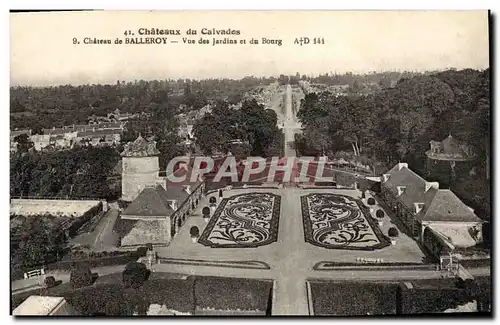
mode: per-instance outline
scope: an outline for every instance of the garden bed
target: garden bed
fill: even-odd
[[[270,244],[277,240],[280,209],[280,196],[270,193],[246,193],[229,197],[223,199],[198,240],[199,244],[215,248],[235,248],[256,247]]]
[[[304,231],[304,240],[313,245],[329,249],[370,250],[380,249],[390,245],[390,241],[381,231],[377,225],[377,221],[372,218],[369,211],[360,201],[349,196],[327,193],[312,193],[301,197],[301,209]]]

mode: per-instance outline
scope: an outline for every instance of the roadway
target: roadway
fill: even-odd
[[[285,91],[284,108],[284,116],[281,127],[282,127],[284,135],[284,157],[295,157],[296,155],[294,141],[294,135],[300,131],[301,127],[298,121],[296,116],[293,112],[292,107],[292,100],[293,102],[292,93],[292,89],[291,85],[286,85]]]

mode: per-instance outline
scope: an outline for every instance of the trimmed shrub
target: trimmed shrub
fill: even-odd
[[[56,285],[56,281],[54,276],[49,276],[45,278],[44,283],[46,288],[52,288]]]
[[[202,210],[202,213],[204,218],[209,217],[210,213],[210,208],[205,206]]]
[[[209,203],[211,204],[215,204],[217,203],[217,199],[213,196],[209,198]]]
[[[77,269],[73,269],[70,274],[70,283],[73,288],[78,288],[87,286],[92,284],[92,274],[90,268],[86,267],[81,267]]]
[[[126,267],[122,274],[122,278],[124,286],[127,287],[137,288],[141,286],[148,278],[150,274],[150,272],[144,263],[132,262],[126,265]]]
[[[375,205],[376,203],[375,199],[370,197],[367,201],[368,205]]]
[[[380,219],[384,218],[385,214],[383,210],[379,209],[376,212],[376,217]]]
[[[222,198],[223,196],[223,190],[221,189],[219,189],[219,197]]]
[[[199,228],[196,226],[192,226],[190,229],[190,233],[191,237],[195,237],[195,238],[199,236]]]
[[[399,233],[397,229],[398,228],[392,227],[388,230],[388,236],[391,237],[398,237]]]

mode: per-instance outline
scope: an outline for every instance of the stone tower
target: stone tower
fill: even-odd
[[[122,158],[122,200],[132,202],[146,186],[153,186],[160,183],[159,172],[159,161],[158,154],[161,153],[157,150],[155,141],[148,141],[140,136],[134,141],[126,144],[124,150],[121,154]]]

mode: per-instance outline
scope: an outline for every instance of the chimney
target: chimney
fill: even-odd
[[[397,186],[398,196],[401,196],[404,192],[406,188],[406,186]]]
[[[414,203],[415,209],[415,214],[416,214],[420,213],[424,206],[424,203]]]
[[[405,167],[408,168],[408,164],[406,163],[398,163],[398,171],[399,171],[403,168]]]
[[[190,195],[191,193],[191,185],[185,185],[184,188],[185,192]]]
[[[173,199],[175,200],[169,200],[169,205],[172,210],[177,211],[177,200]]]
[[[425,192],[426,192],[431,188],[439,189],[439,183],[437,182],[425,182]]]
[[[383,182],[387,182],[389,180],[390,176],[390,174],[383,174],[382,176],[382,180]]]

